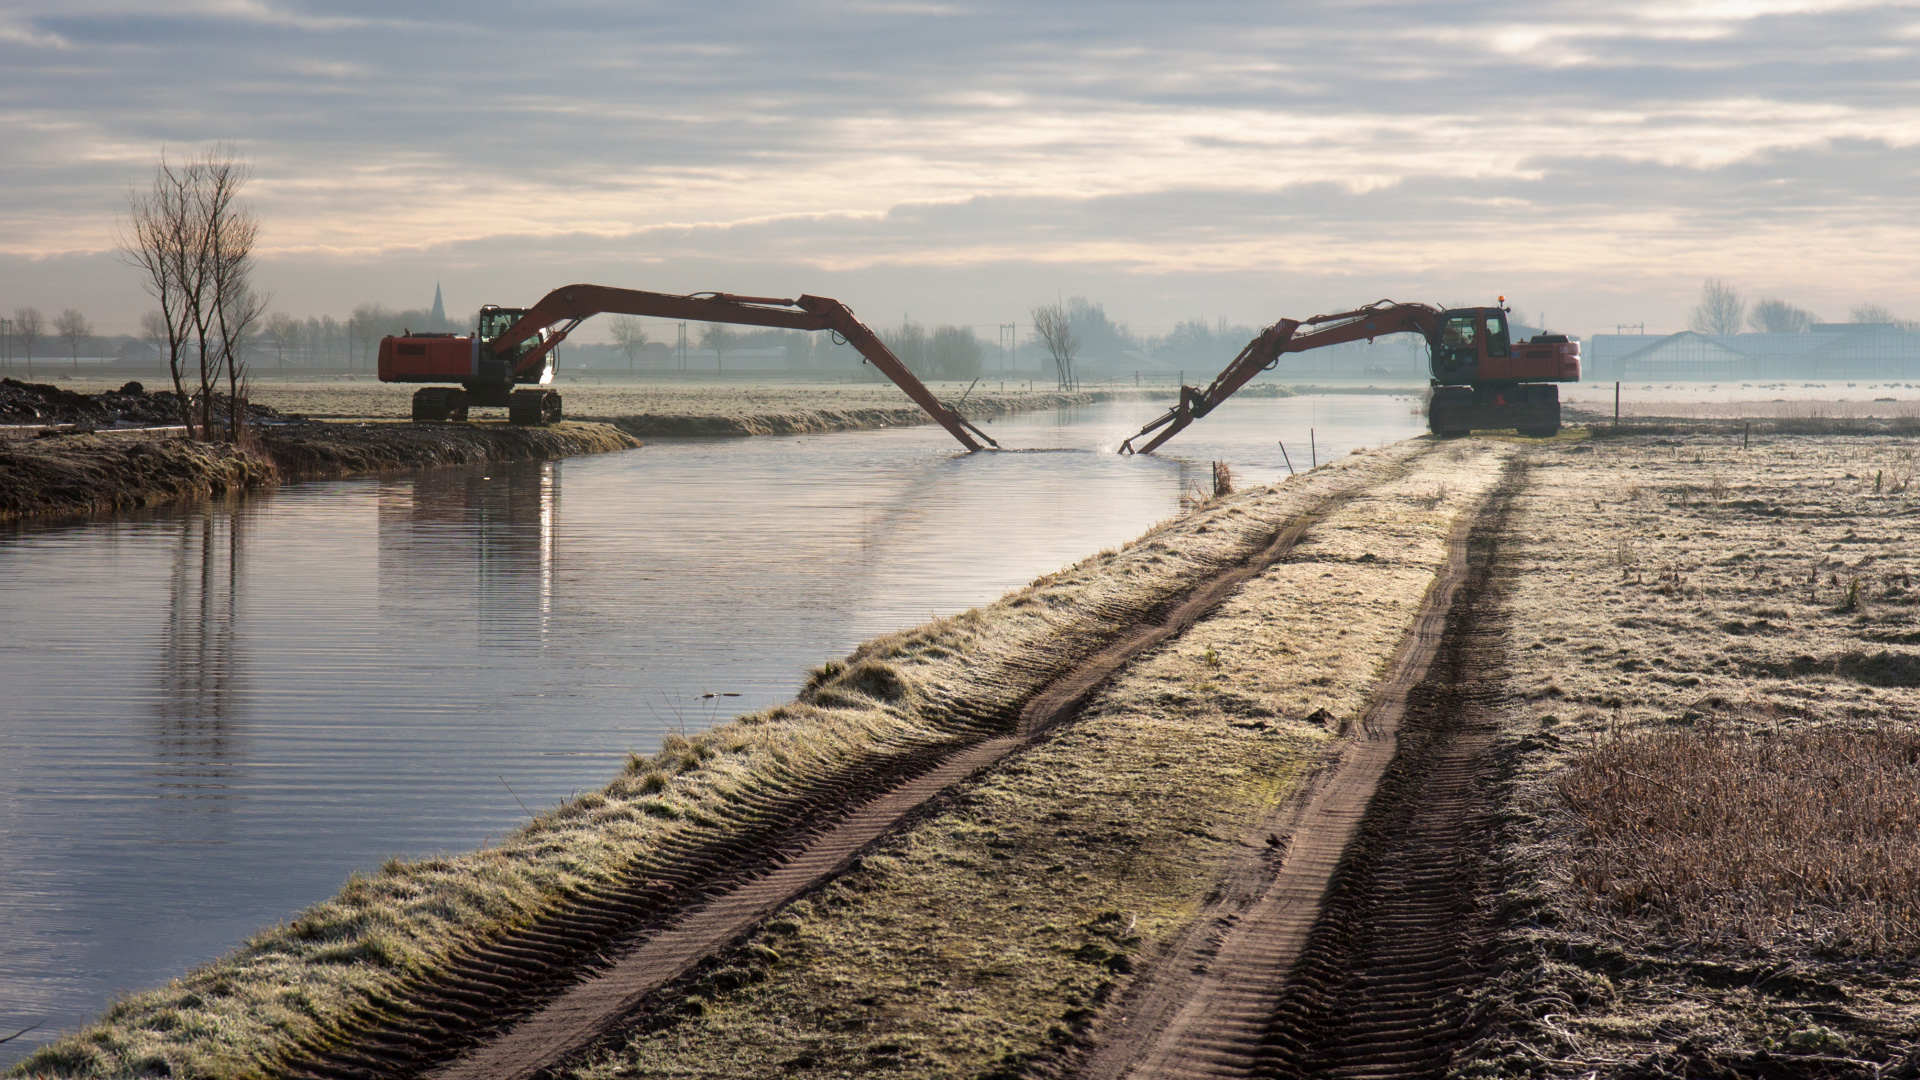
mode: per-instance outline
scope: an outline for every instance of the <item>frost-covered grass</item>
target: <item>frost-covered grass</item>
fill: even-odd
[[[1531,485],[1516,498],[1512,540],[1502,550],[1504,594],[1512,619],[1511,701],[1503,740],[1515,774],[1503,811],[1501,965],[1479,1008],[1493,1023],[1460,1067],[1466,1075],[1554,1076],[1719,1073],[1765,1052],[1893,1061],[1920,1039],[1920,978],[1908,916],[1912,886],[1899,884],[1918,822],[1896,779],[1911,764],[1890,758],[1867,768],[1857,755],[1920,713],[1920,557],[1912,540],[1920,503],[1913,446],[1897,438],[1765,435],[1742,451],[1738,433],[1610,440],[1531,451]]]

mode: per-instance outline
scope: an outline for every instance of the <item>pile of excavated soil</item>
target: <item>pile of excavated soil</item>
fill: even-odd
[[[1913,540],[1920,509],[1915,450],[1900,438],[1759,436],[1743,451],[1738,433],[1605,439],[1532,451],[1532,486],[1517,498],[1503,579],[1513,627],[1513,680],[1498,753],[1510,774],[1501,815],[1498,875],[1485,901],[1502,919],[1490,982],[1472,994],[1485,1029],[1454,1070],[1463,1076],[1745,1076],[1912,1077],[1920,1070],[1920,937],[1885,929],[1886,873],[1912,875],[1913,859],[1887,861],[1871,881],[1845,868],[1915,831],[1911,798],[1888,799],[1872,785],[1920,783],[1910,759],[1849,769],[1845,753],[1809,757],[1806,745],[1902,744],[1920,710],[1920,554]],[[1892,816],[1861,825],[1858,810],[1878,806]],[[1698,858],[1675,854],[1705,844]]]
[[[139,382],[128,382],[119,388],[91,394],[69,390],[50,384],[24,383],[10,378],[0,379],[0,424],[68,424],[103,427],[124,426],[171,426],[183,422],[179,396],[169,390],[149,392]],[[250,403],[247,416],[255,422],[285,420],[279,412],[265,405]],[[216,424],[224,425],[227,419],[226,396],[216,394],[213,406]]]

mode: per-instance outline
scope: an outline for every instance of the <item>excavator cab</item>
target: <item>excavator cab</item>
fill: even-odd
[[[1443,384],[1472,382],[1484,377],[1483,371],[1499,367],[1499,362],[1512,357],[1510,330],[1505,311],[1499,308],[1468,308],[1443,312],[1437,339],[1432,342],[1432,370],[1434,379]]]
[[[550,350],[537,370],[514,374],[514,370],[525,356],[541,346],[546,338],[545,331],[518,344],[505,356],[496,355],[490,347],[499,337],[516,324],[529,309],[510,308],[488,305],[481,308],[478,319],[477,334],[481,348],[475,382],[505,384],[526,383],[544,386],[551,384],[555,368],[554,353]]]

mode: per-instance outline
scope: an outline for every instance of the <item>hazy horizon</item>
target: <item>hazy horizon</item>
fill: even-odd
[[[1920,3],[1763,2],[1252,5],[866,3],[789,7],[572,4],[535,11],[496,6],[22,0],[0,14],[7,158],[0,162],[0,310],[81,308],[106,333],[132,332],[149,303],[112,250],[115,217],[162,151],[182,157],[223,139],[254,164],[250,194],[263,220],[260,283],[290,315],[345,314],[359,302],[424,308],[439,281],[455,318],[485,302],[520,304],[574,280],[645,288],[838,295],[871,323],[1024,323],[1033,304],[1083,294],[1146,335],[1195,317],[1255,325],[1390,298],[1441,303],[1511,300],[1521,314],[1575,333],[1680,329],[1706,276],[1840,320],[1859,302],[1919,318]]]

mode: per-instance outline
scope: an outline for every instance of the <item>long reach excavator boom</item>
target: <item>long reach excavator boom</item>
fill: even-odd
[[[1514,428],[1528,435],[1551,435],[1560,429],[1558,382],[1579,380],[1579,345],[1562,335],[1538,335],[1528,341],[1513,343],[1504,306],[1443,310],[1427,305],[1383,300],[1361,308],[1302,320],[1281,319],[1253,338],[1205,390],[1182,385],[1178,404],[1121,444],[1121,454],[1150,453],[1198,419],[1205,416],[1262,371],[1274,367],[1282,355],[1396,333],[1419,333],[1429,346],[1433,393],[1429,409],[1429,429],[1441,436],[1463,435],[1475,429]],[[1148,442],[1136,448],[1134,442],[1150,435]]]
[[[506,406],[514,423],[544,423],[560,418],[559,395],[551,390],[515,390],[516,385],[548,386],[553,376],[553,349],[587,318],[604,313],[813,331],[828,330],[852,346],[970,451],[997,444],[926,387],[887,346],[840,301],[805,294],[796,299],[754,297],[720,293],[675,295],[576,283],[552,291],[527,310],[483,306],[474,335],[416,334],[382,339],[379,356],[380,379],[398,382],[459,382],[462,389],[424,389],[414,395],[415,420],[464,419],[468,406]]]

